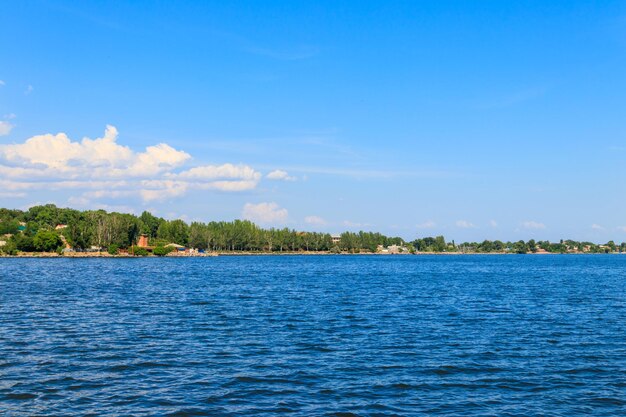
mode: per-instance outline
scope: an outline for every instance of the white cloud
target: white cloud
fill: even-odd
[[[476,226],[472,223],[468,221],[464,220],[459,220],[455,223],[457,227],[465,229],[474,228],[476,228]]]
[[[490,222],[489,223],[492,228],[496,228],[498,227],[498,223],[494,220],[490,220]]]
[[[29,95],[34,89],[32,85],[28,85],[24,92],[25,95]]]
[[[316,216],[308,216],[304,218],[305,223],[313,225],[317,225],[319,226],[326,225],[327,223],[323,218]]]
[[[341,223],[346,227],[351,228],[355,228],[370,227],[371,225],[372,224],[366,223],[362,223],[354,222],[347,220],[345,220]]]
[[[80,141],[72,141],[65,133],[37,135],[20,144],[0,145],[0,176],[7,188],[12,190],[59,189],[82,189],[88,191],[81,197],[87,199],[116,198],[139,196],[145,201],[164,200],[181,196],[189,190],[245,191],[255,188],[262,176],[249,166],[226,164],[216,166],[206,165],[179,170],[192,159],[189,154],[163,143],[147,147],[143,152],[137,152],[117,143],[118,130],[108,125],[102,138],[93,139],[85,138]],[[115,192],[97,192],[116,188]]]
[[[177,175],[177,178],[190,179],[201,179],[201,180],[222,178],[233,179],[241,179],[259,181],[261,174],[249,167],[244,165],[225,164],[220,166],[201,166],[192,168]]]
[[[157,189],[141,189],[140,194],[143,200],[147,202],[154,201],[162,201],[171,199],[176,197],[183,196],[186,192],[188,188],[186,184],[180,184],[180,185],[168,187]]]
[[[144,152],[136,153],[127,147],[117,144],[118,130],[112,126],[107,126],[103,137],[95,139],[84,138],[81,142],[72,142],[65,133],[39,135],[29,138],[23,144],[0,145],[0,166],[0,172],[14,178],[30,178],[34,175],[47,178],[70,179],[85,178],[85,176],[100,178],[119,178],[152,176],[166,172],[178,167],[191,158],[189,154],[175,149],[164,143],[147,147]]]
[[[417,225],[416,226],[417,229],[431,229],[436,227],[436,223],[434,221],[430,220],[427,221]]]
[[[272,180],[292,181],[296,181],[298,177],[292,176],[290,176],[286,171],[280,170],[274,170],[266,175],[266,178]]]
[[[617,230],[624,232],[626,232],[626,226],[621,226],[617,227]]]
[[[5,120],[6,121],[0,121],[0,136],[4,136],[9,134],[14,127],[14,125]]]
[[[87,199],[118,198],[128,197],[132,195],[135,191],[120,191],[102,190],[97,191],[92,191],[83,193],[83,197]]]
[[[22,192],[10,192],[0,191],[0,198],[19,198],[26,197],[26,193]]]
[[[535,230],[539,230],[544,229],[546,228],[545,224],[539,222],[533,221],[524,221],[523,223],[522,221],[522,226],[524,229]]]
[[[274,202],[264,202],[256,204],[249,203],[245,204],[242,213],[242,218],[259,223],[282,223],[287,219],[288,215],[287,209],[281,208]]]
[[[0,80],[0,86],[4,86],[5,84],[6,83],[2,80]]]
[[[602,226],[597,224],[592,224],[591,227],[593,230],[597,230],[599,231],[604,230],[606,229]]]

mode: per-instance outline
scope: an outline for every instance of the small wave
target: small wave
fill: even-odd
[[[29,400],[33,399],[38,398],[38,394],[28,393],[9,393],[4,395],[7,399],[16,400]]]
[[[597,397],[590,400],[592,403],[596,403],[600,405],[611,406],[621,406],[626,405],[626,400],[618,398],[610,397]]]

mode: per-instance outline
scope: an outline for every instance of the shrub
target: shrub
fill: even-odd
[[[7,255],[11,255],[12,256],[17,255],[17,249],[15,244],[13,241],[9,241],[5,246],[1,247],[0,246],[0,251],[5,254]]]
[[[154,255],[159,256],[164,256],[171,252],[174,249],[170,247],[158,246],[156,247],[155,247],[153,251]]]
[[[149,252],[147,250],[147,249],[140,247],[136,247],[136,246],[132,248],[132,253],[136,256],[148,256],[149,254]]]
[[[117,255],[119,250],[119,248],[117,244],[111,244],[110,246],[109,244],[108,250],[107,250],[109,254],[113,255]]]

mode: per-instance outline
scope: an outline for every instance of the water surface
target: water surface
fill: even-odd
[[[433,415],[518,416],[622,415],[626,414],[626,255],[565,256],[279,256],[166,259],[0,259],[0,416],[106,416],[335,415]]]

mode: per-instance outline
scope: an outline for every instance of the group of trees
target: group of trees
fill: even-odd
[[[80,211],[48,205],[36,206],[26,211],[0,209],[0,235],[12,235],[5,246],[0,248],[4,252],[22,251],[27,252],[57,250],[67,244],[75,250],[86,250],[92,248],[106,248],[112,252],[132,247],[143,233],[149,237],[151,245],[160,247],[168,243],[174,243],[203,250],[218,251],[264,251],[271,252],[324,251],[375,252],[378,245],[405,244],[401,238],[391,238],[378,233],[343,233],[338,243],[334,243],[330,233],[302,232],[286,228],[280,229],[264,229],[247,220],[235,220],[231,222],[193,222],[189,224],[181,220],[166,220],[144,211],[139,217],[131,214],[109,213],[103,210]],[[57,229],[60,224],[66,227]]]
[[[571,253],[575,252],[594,253],[603,253],[626,252],[626,243],[622,243],[618,246],[612,241],[607,242],[606,244],[600,245],[590,242],[582,242],[570,240],[562,240],[557,243],[546,241],[536,241],[532,239],[526,242],[522,240],[514,242],[505,242],[498,240],[493,241],[487,240],[480,242],[467,242],[456,245],[454,241],[447,243],[442,235],[434,238],[430,237],[415,240],[412,243],[419,252],[450,252],[473,253],[515,253],[522,254],[543,251],[550,253]]]
[[[362,252],[376,252],[379,246],[387,247],[391,245],[403,246],[410,252],[513,253],[525,253],[543,251],[554,253],[585,252],[591,253],[626,252],[626,242],[618,246],[611,241],[603,245],[567,240],[556,243],[545,241],[530,241],[504,242],[498,240],[457,244],[453,241],[447,242],[443,236],[419,238],[409,243],[398,237],[388,237],[379,233],[365,232],[343,232],[338,240],[326,233],[302,232],[286,228],[280,229],[264,229],[247,220],[235,220],[231,222],[193,222],[189,224],[181,220],[167,220],[144,211],[140,216],[121,213],[109,213],[103,210],[81,211],[49,205],[31,207],[28,211],[0,209],[0,240],[7,242],[0,250],[5,253],[42,251],[46,252],[59,250],[67,245],[76,250],[87,250],[91,248],[106,249],[113,253],[120,249],[133,248],[141,253],[141,249],[133,247],[140,235],[145,234],[150,238],[151,245],[158,248],[155,254],[167,254],[166,244],[173,243],[202,250],[217,251],[281,252],[322,251],[357,253]]]
[[[444,236],[439,236],[435,237],[428,237],[416,239],[412,244],[416,251],[421,252],[452,252],[456,251],[454,241],[450,243],[446,243]]]

